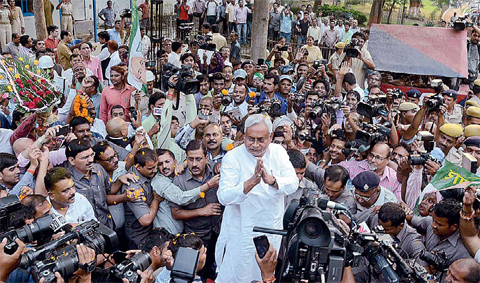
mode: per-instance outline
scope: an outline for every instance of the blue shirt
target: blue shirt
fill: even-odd
[[[110,36],[110,39],[116,41],[118,45],[118,46],[122,45],[122,41],[121,37],[120,32],[116,31],[115,28],[111,28],[113,29],[108,29],[107,31]]]
[[[280,32],[283,33],[291,33],[293,19],[292,16],[286,15],[281,15],[280,26]]]
[[[286,99],[279,93],[275,93],[273,98],[277,98],[281,103],[281,105],[280,112],[286,115],[288,110],[288,99]],[[267,99],[267,97],[263,90],[262,92],[259,99],[258,98],[258,103],[260,103]]]

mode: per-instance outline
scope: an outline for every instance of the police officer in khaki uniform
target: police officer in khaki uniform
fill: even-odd
[[[61,9],[61,31],[66,30],[73,34],[73,26],[74,22],[73,13],[73,6],[70,0],[62,0],[57,6],[56,8],[57,10]]]
[[[4,0],[0,0],[0,46],[2,50],[7,44],[7,43],[11,41],[12,37],[12,29],[11,24],[12,16],[10,10],[7,6]]]

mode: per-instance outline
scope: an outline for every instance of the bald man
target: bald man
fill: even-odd
[[[463,282],[466,283],[476,283],[480,282],[480,264],[471,258],[462,258],[464,259],[459,259],[451,264],[447,272],[447,275],[444,282],[449,283]]]
[[[127,149],[128,151],[129,149],[129,145],[131,149],[131,143],[133,140],[133,136],[132,138],[128,138],[128,126],[126,122],[121,118],[119,117],[115,117],[108,121],[106,127],[107,131],[107,135],[106,139],[117,145]]]
[[[17,157],[30,146],[35,142],[29,138],[23,137],[25,138],[20,138],[15,141],[12,146],[16,157]],[[28,156],[28,152],[24,155]]]

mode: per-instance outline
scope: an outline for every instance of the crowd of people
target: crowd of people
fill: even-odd
[[[271,5],[268,37],[277,44],[256,62],[242,58],[241,49],[251,31],[252,3],[238,0],[238,6],[228,0],[195,0],[189,5],[182,0],[175,7],[179,25],[196,18],[205,42],[165,39],[157,54],[159,63],[146,67],[146,90],[135,89],[127,80],[130,62],[124,20],[115,20],[115,13],[103,12],[109,30],[98,33],[101,52],[95,57],[90,37],[74,45],[71,31],[50,24],[46,40],[35,40],[16,31],[2,49],[3,60],[16,60],[25,56],[35,59],[62,96],[61,103],[46,111],[24,113],[15,99],[5,96],[0,97],[0,197],[18,196],[26,213],[26,224],[47,214],[61,215],[73,226],[95,220],[116,232],[122,244],[118,249],[132,254],[139,250],[150,254],[151,266],[141,274],[142,282],[170,282],[175,256],[181,246],[199,250],[196,281],[211,282],[275,282],[277,257],[285,244],[279,236],[267,235],[270,245],[265,255],[260,257],[252,239],[262,233],[253,232],[253,226],[284,230],[282,219],[288,205],[313,194],[345,206],[348,213],[330,210],[346,230],[373,229],[379,226],[395,240],[397,250],[423,267],[434,278],[448,282],[480,282],[480,240],[477,221],[479,214],[475,188],[467,186],[462,194],[443,193],[427,185],[446,162],[462,167],[464,152],[480,163],[480,130],[479,27],[469,27],[468,63],[470,91],[461,103],[453,81],[443,78],[420,78],[424,85],[432,86],[434,93],[425,93],[413,87],[407,91],[382,88],[381,83],[397,81],[401,75],[378,72],[368,50],[369,30],[359,27],[356,19],[321,15],[305,5],[294,18],[289,6],[276,2]],[[6,238],[0,244],[0,282],[28,282],[29,274],[17,268],[22,253],[36,245],[17,240],[18,248],[13,254],[5,253]],[[93,264],[103,269],[117,263],[110,254],[96,254],[90,247],[80,244],[77,248],[80,269],[74,275],[80,283],[96,281],[94,270],[84,267]],[[363,257],[358,266],[344,268],[343,282],[368,282],[377,276]],[[445,255],[446,268],[442,270],[420,257],[423,251]],[[152,54],[145,30],[150,22],[142,20],[142,54]],[[411,159],[420,155],[426,160],[412,165]],[[205,44],[215,45],[215,51],[205,52]],[[149,3],[138,8],[149,14]],[[325,53],[325,48],[334,49],[333,54]]]

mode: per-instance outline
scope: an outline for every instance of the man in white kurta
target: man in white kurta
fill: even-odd
[[[293,193],[297,190],[299,183],[294,169],[284,148],[280,145],[271,143],[272,133],[272,122],[260,114],[249,116],[245,123],[246,132],[243,145],[228,152],[223,159],[221,169],[221,177],[217,195],[221,204],[225,206],[222,224],[216,247],[216,259],[218,275],[215,283],[251,282],[253,280],[262,280],[260,270],[255,260],[255,249],[253,238],[262,234],[253,232],[253,227],[258,226],[277,229],[283,229],[284,200],[285,196]],[[279,251],[281,236],[267,235],[270,243]]]

